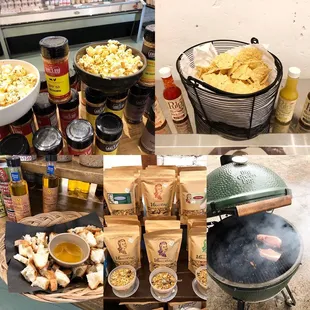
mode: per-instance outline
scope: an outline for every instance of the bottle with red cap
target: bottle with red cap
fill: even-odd
[[[192,134],[193,132],[191,124],[188,115],[181,89],[176,85],[172,76],[171,69],[168,67],[162,67],[159,71],[161,77],[164,83],[165,88],[163,94],[164,98],[167,103],[174,123],[176,128],[177,132],[181,134]]]

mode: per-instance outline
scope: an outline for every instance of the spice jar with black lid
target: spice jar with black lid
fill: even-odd
[[[36,116],[38,127],[41,128],[48,126],[58,127],[58,123],[56,109],[56,105],[50,102],[49,98],[47,93],[40,93],[37,98],[36,102],[33,107],[33,110]]]
[[[94,129],[95,127],[95,122],[98,116],[102,113],[103,113],[104,109],[107,99],[103,92],[94,89],[89,87],[88,86],[85,90],[86,110],[86,119],[90,122]]]
[[[148,154],[154,154],[155,152],[155,117],[154,106],[152,106],[149,114],[149,118],[148,119],[142,135],[140,139],[140,146],[143,151]]]
[[[28,141],[24,135],[20,134],[12,134],[4,138],[0,143],[0,154],[3,155],[29,155],[30,153],[30,149]]]
[[[69,102],[63,104],[57,105],[59,113],[60,121],[61,125],[61,129],[64,135],[65,135],[66,129],[69,123],[73,121],[74,120],[79,118],[79,97],[78,93],[75,89],[71,89],[72,96]]]
[[[10,126],[13,133],[18,133],[24,135],[28,141],[30,147],[30,151],[34,153],[33,142],[32,144],[33,136],[34,132],[35,134],[36,129],[34,121],[33,112],[31,108],[26,114],[11,124]]]
[[[150,24],[152,25],[148,25],[145,29],[143,46],[142,51],[142,53],[146,56],[147,62],[147,66],[143,73],[143,74],[139,82],[145,86],[150,87],[154,87],[155,85],[155,24]]]
[[[128,95],[128,91],[125,92],[114,96],[109,96],[107,99],[105,109],[104,107],[104,112],[109,112],[114,114],[121,118],[122,118],[123,114],[123,111],[127,101]]]
[[[69,70],[69,65],[68,61],[69,55],[69,48],[68,41],[65,37],[59,36],[50,36],[42,39],[39,43],[41,51],[41,55],[43,59],[44,67],[49,95],[51,101],[56,104],[66,103],[70,99],[71,95],[70,89]]]
[[[151,90],[151,88],[147,87],[145,87],[137,83],[130,89],[127,102],[124,113],[125,118],[128,123],[134,124],[138,124],[142,122],[148,98]]]
[[[144,114],[144,116],[148,118],[150,113],[151,113],[152,106],[154,105],[155,101],[155,87],[151,88],[150,87],[150,92],[148,97],[147,97],[145,109]]]
[[[92,147],[94,136],[94,131],[91,123],[83,119],[78,120],[74,120],[68,125],[66,129],[66,133],[68,148],[68,153],[71,155],[92,155]]]
[[[58,154],[62,151],[63,145],[63,141],[61,133],[57,128],[53,127],[46,127],[39,129],[34,135],[33,140],[33,144],[36,151],[39,156],[51,155]]]
[[[45,72],[40,71],[39,73],[40,75],[40,93],[44,92],[48,92],[47,86],[46,75],[45,77]]]
[[[96,155],[116,155],[123,129],[123,123],[120,117],[112,113],[102,113],[97,117],[96,122]]]

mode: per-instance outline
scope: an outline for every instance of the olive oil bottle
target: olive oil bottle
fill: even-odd
[[[57,155],[46,155],[46,161],[47,163],[46,168],[46,172],[43,176],[43,212],[45,213],[49,212],[56,211],[57,207],[58,199],[59,179],[55,174],[55,164],[57,160]]]
[[[10,179],[9,188],[12,199],[12,203],[16,219],[17,222],[26,217],[31,216],[31,212],[29,196],[28,187],[27,182],[23,178],[21,169],[20,164],[20,157],[11,157],[7,159],[7,166],[9,167]]]

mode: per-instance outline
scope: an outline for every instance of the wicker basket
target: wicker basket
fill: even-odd
[[[31,294],[27,293],[21,294],[36,301],[46,302],[53,303],[70,303],[81,302],[104,297],[103,296],[103,286],[98,287],[95,291],[86,286],[85,287],[64,289],[62,293],[46,293],[40,292]],[[63,223],[74,220],[83,216],[89,214],[87,213],[67,211],[65,212],[54,212],[39,214],[35,216],[25,218],[19,222],[26,225],[37,226],[50,226]],[[7,283],[7,275],[8,267],[6,263],[5,242],[5,233],[1,231],[0,246],[0,275],[3,280]],[[101,219],[102,223],[104,221]]]

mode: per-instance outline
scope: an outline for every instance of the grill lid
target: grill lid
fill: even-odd
[[[259,164],[249,163],[246,157],[242,156],[237,156],[233,158],[233,163],[228,164],[218,168],[209,174],[207,182],[208,186],[207,191],[207,213],[208,217],[224,214],[233,214],[242,216],[269,210],[285,206],[291,204],[291,191],[280,177],[271,170]]]

